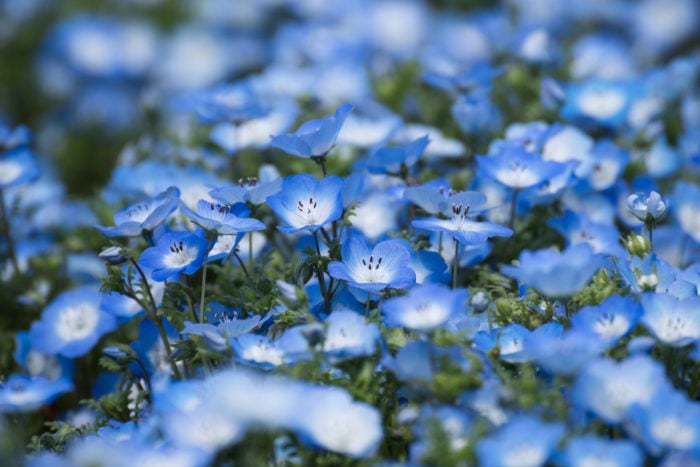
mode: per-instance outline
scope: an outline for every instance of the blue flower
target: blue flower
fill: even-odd
[[[343,244],[341,253],[343,261],[333,261],[328,266],[328,274],[337,279],[343,280],[352,286],[373,293],[377,293],[388,287],[401,289],[406,288],[414,284],[416,279],[415,273],[409,266],[411,259],[410,254],[402,242],[393,239],[378,243],[374,248],[370,248],[362,236],[353,236]]]
[[[700,299],[697,295],[688,297],[680,300],[675,297],[665,293],[645,293],[642,297],[642,303],[644,310],[641,320],[645,327],[660,341],[670,346],[681,347],[700,339]]]
[[[0,412],[23,412],[35,410],[43,405],[51,403],[59,396],[64,393],[71,391],[74,388],[71,382],[61,378],[54,380],[50,380],[42,376],[29,377],[17,374],[13,374],[4,383],[0,385]]]
[[[427,135],[414,140],[402,147],[392,146],[384,146],[370,153],[366,162],[366,166],[369,172],[375,174],[390,173],[395,174],[399,174],[403,167],[410,168],[417,162],[430,141]]]
[[[178,207],[180,191],[174,187],[170,188],[149,200],[133,204],[121,209],[114,214],[115,227],[108,227],[96,226],[103,234],[109,237],[122,236],[136,236],[141,235],[144,230],[151,231],[164,222],[167,217]]]
[[[558,459],[563,467],[601,466],[618,467],[639,467],[643,465],[644,456],[642,450],[633,441],[622,439],[613,440],[588,435],[571,438],[568,442],[562,454]]]
[[[539,156],[529,152],[519,145],[504,145],[497,154],[488,156],[476,156],[478,167],[485,174],[512,189],[517,190],[533,187],[549,180],[566,171],[567,165],[562,163],[544,160]]]
[[[565,432],[563,424],[557,423],[545,423],[530,415],[519,415],[514,417],[492,434],[479,440],[476,446],[476,451],[481,465],[485,467],[492,467],[514,465],[537,467],[544,465],[551,455]]]
[[[473,134],[483,132],[487,133],[496,129],[500,126],[502,118],[499,109],[493,103],[486,92],[482,91],[476,91],[468,94],[461,94],[454,103],[451,108],[451,112],[459,127],[464,133]]]
[[[445,286],[434,284],[427,284],[413,287],[407,295],[386,300],[381,308],[385,318],[386,325],[392,327],[402,326],[416,331],[428,331],[444,325],[452,316],[466,309],[466,304],[469,294],[467,290],[452,290]]]
[[[605,259],[602,255],[594,254],[590,246],[584,242],[569,247],[562,252],[558,252],[552,249],[543,249],[532,252],[527,249],[521,253],[519,259],[519,266],[502,266],[502,273],[523,283],[533,287],[546,296],[556,298],[563,298],[571,296],[582,289],[596,272],[605,265]]]
[[[343,208],[341,192],[343,185],[343,180],[336,176],[328,176],[319,181],[314,176],[307,174],[300,174],[285,178],[281,189],[278,193],[267,198],[268,204],[284,224],[278,227],[282,231],[289,233],[305,230],[315,232],[325,225],[340,218]]]
[[[320,119],[307,121],[298,128],[296,132],[272,137],[270,144],[290,154],[304,158],[321,157],[328,153],[334,145],[338,134],[346,117],[352,109],[352,105],[347,104],[338,108],[333,116],[328,116]]]
[[[627,197],[627,206],[632,215],[643,222],[656,222],[662,219],[668,208],[668,201],[662,198],[660,194],[654,190],[648,193],[640,192],[632,194]]]
[[[446,219],[435,217],[412,220],[412,225],[417,228],[431,231],[446,232],[462,245],[481,245],[493,236],[502,236],[509,237],[514,232],[510,229],[491,222],[481,222],[470,220],[470,216],[472,217],[480,212],[486,202],[486,196],[479,192],[473,191],[467,191],[451,195],[447,200],[447,205],[442,213],[450,217]]]
[[[144,267],[152,270],[151,275],[152,280],[161,282],[178,273],[193,274],[203,265],[209,246],[209,241],[202,236],[189,232],[168,232],[158,239],[156,245],[145,250],[141,255],[139,263]]]
[[[639,86],[635,83],[616,82],[599,79],[592,79],[585,81],[567,85],[566,99],[561,110],[562,117],[567,120],[590,126],[610,127],[614,128],[620,126],[625,122],[629,109],[640,93]]]
[[[586,331],[574,329],[556,335],[552,333],[539,331],[548,325],[544,325],[531,333],[526,342],[526,350],[532,360],[549,373],[560,375],[575,375],[580,371],[592,360],[605,350],[605,343],[595,334]]]
[[[197,211],[195,212],[183,205],[181,208],[182,212],[193,222],[208,231],[214,231],[221,235],[235,235],[247,232],[265,229],[265,224],[256,219],[247,217],[250,211],[245,204],[240,203],[232,205],[227,205],[201,200],[197,204]]]
[[[593,362],[580,374],[573,387],[571,395],[574,402],[577,406],[588,410],[605,421],[611,423],[620,422],[629,408],[634,404],[648,405],[657,391],[663,386],[670,384],[666,378],[664,367],[645,355],[636,355],[619,362],[608,359],[598,359]]]
[[[624,250],[620,244],[620,232],[613,223],[600,223],[592,221],[588,215],[584,213],[577,213],[567,210],[562,217],[550,219],[546,223],[556,230],[567,240],[568,244],[572,244],[585,243],[589,244],[595,253],[599,253],[624,257]]]
[[[3,153],[0,148],[0,189],[5,189],[35,180],[39,175],[39,168],[34,155],[27,147],[18,147]]]
[[[379,327],[374,323],[367,323],[361,315],[353,311],[345,310],[337,310],[332,312],[325,322],[327,327],[323,344],[323,351],[334,360],[338,360],[368,355],[372,355],[377,352],[377,347],[380,337]]]
[[[94,346],[103,335],[115,329],[117,325],[115,317],[100,308],[101,298],[100,293],[88,287],[82,287],[62,293],[43,310],[40,320],[33,323],[30,330],[30,339],[33,347],[42,353],[54,355],[58,354],[71,358],[84,355]]]
[[[612,295],[596,306],[586,306],[577,311],[571,320],[572,328],[596,334],[599,339],[612,343],[616,342],[635,328],[642,314],[642,306],[631,298],[626,296]]]

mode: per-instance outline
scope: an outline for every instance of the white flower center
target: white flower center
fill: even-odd
[[[182,241],[173,242],[170,248],[170,253],[163,258],[163,264],[169,268],[180,268],[189,264],[197,257],[199,251],[195,248],[192,248],[187,245],[184,245]]]
[[[540,466],[546,461],[546,455],[541,446],[538,446],[530,444],[525,444],[517,446],[504,456],[502,465],[506,467],[527,467],[531,466],[535,467]]]
[[[661,418],[653,423],[651,427],[651,432],[656,439],[667,446],[677,449],[685,450],[689,448],[693,445],[695,438],[695,430],[676,417],[670,415]]]
[[[284,353],[279,349],[274,347],[261,338],[255,345],[245,348],[241,356],[242,359],[262,363],[269,363],[275,366],[281,365],[283,362]]]
[[[628,320],[621,316],[614,314],[605,314],[597,319],[593,327],[594,332],[605,338],[615,338],[620,336],[627,332],[629,325]]]
[[[313,197],[309,197],[308,200],[298,200],[297,205],[297,214],[301,221],[299,225],[319,225],[327,216],[326,210],[323,205],[319,206],[317,201]]]
[[[145,222],[156,207],[153,203],[143,202],[145,203],[139,203],[132,206],[126,211],[125,215],[130,219],[136,222],[141,223]]]
[[[696,338],[700,333],[698,329],[692,321],[686,319],[686,317],[680,314],[672,314],[665,319],[660,325],[657,332],[660,339],[665,342],[672,342],[687,338]]]
[[[591,89],[580,95],[577,102],[583,114],[594,118],[601,119],[611,118],[622,110],[626,103],[626,99],[624,95],[617,90],[609,89]]]
[[[362,267],[354,274],[358,283],[387,283],[391,281],[391,276],[382,264],[383,258],[379,257],[375,258],[372,254],[369,258],[362,258]]]
[[[93,305],[86,303],[82,303],[63,310],[58,318],[56,329],[58,336],[65,341],[79,340],[84,338],[93,333],[99,320],[99,310]]]
[[[20,176],[22,172],[22,166],[14,161],[0,161],[0,183],[4,184],[12,182]]]

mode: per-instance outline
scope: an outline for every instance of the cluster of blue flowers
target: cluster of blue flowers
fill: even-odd
[[[563,0],[519,0],[452,12],[418,0],[175,2],[129,0],[143,18],[60,11],[52,2],[32,1],[22,7],[0,0],[0,42],[10,43],[37,17],[55,17],[34,53],[37,88],[50,107],[30,130],[0,112],[0,301],[5,344],[0,344],[0,460],[35,467],[111,465],[286,465],[683,466],[700,464],[700,6],[693,0],[619,0],[573,3]],[[81,199],[61,181],[60,148],[69,147],[79,128],[113,138],[128,136],[113,168],[96,154],[82,155],[110,178],[95,197]],[[172,7],[172,18],[162,25],[148,12]]]

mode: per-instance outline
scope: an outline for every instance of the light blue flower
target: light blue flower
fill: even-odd
[[[156,245],[145,250],[141,255],[139,263],[144,267],[152,270],[151,275],[152,280],[161,282],[179,273],[192,274],[202,266],[209,247],[209,241],[196,233],[186,232],[170,232],[165,234],[157,240]]]
[[[431,140],[426,135],[411,142],[404,146],[385,146],[371,152],[368,157],[366,162],[366,166],[370,173],[377,174],[388,173],[399,174],[403,167],[410,168],[416,163]]]
[[[651,453],[658,455],[665,451],[691,452],[696,456],[700,455],[700,405],[697,401],[689,400],[685,393],[680,392],[671,387],[662,387],[646,405],[635,404],[631,406],[627,413],[627,417],[632,422],[643,441]]]
[[[341,253],[343,261],[333,261],[328,266],[328,272],[330,276],[347,282],[350,286],[374,293],[378,293],[387,287],[401,289],[406,288],[414,284],[416,279],[415,273],[409,266],[411,259],[410,254],[402,242],[393,239],[384,241],[371,248],[361,236],[353,236],[343,244]]]
[[[476,156],[478,167],[483,173],[512,189],[519,190],[533,187],[553,178],[566,171],[567,165],[562,163],[544,160],[539,156],[529,152],[519,145],[512,144],[503,146],[496,154],[487,156]]]
[[[304,230],[315,232],[325,225],[340,218],[343,211],[343,206],[341,192],[343,185],[343,180],[336,176],[329,176],[319,180],[308,174],[300,174],[284,178],[281,191],[267,198],[267,203],[281,220],[283,224],[278,227],[282,231],[292,233]]]
[[[352,109],[352,105],[347,104],[338,108],[334,115],[325,117],[321,119],[307,121],[298,128],[296,132],[272,137],[270,142],[271,146],[279,148],[289,154],[298,156],[304,158],[321,157],[328,153],[334,145],[338,134],[342,126],[345,119]]]
[[[589,435],[570,438],[562,453],[557,459],[563,467],[605,466],[610,467],[639,467],[643,466],[644,456],[642,450],[632,440],[620,439],[611,440],[606,438],[601,438]]]
[[[647,222],[657,222],[663,218],[668,208],[668,201],[662,198],[660,194],[654,190],[648,193],[640,192],[632,194],[627,197],[627,206],[633,216],[642,221]]]
[[[553,453],[559,441],[563,436],[565,431],[563,425],[559,423],[546,423],[533,416],[527,415],[517,415],[490,435],[479,440],[476,446],[476,451],[481,465],[485,467],[492,467],[513,465],[535,467],[544,465]]]
[[[198,200],[196,213],[183,205],[181,207],[182,212],[193,222],[208,231],[214,231],[221,235],[235,235],[243,233],[265,229],[265,224],[256,219],[247,217],[251,211],[244,204],[240,203],[232,205],[228,205],[210,202],[205,200]]]
[[[586,409],[608,423],[621,422],[627,410],[634,404],[648,405],[657,391],[663,386],[669,385],[663,366],[645,355],[636,355],[619,362],[603,358],[594,361],[584,369],[577,379],[572,389],[571,396],[576,406]]]
[[[596,334],[599,339],[612,343],[616,342],[635,328],[642,314],[642,306],[631,298],[626,296],[611,295],[598,305],[584,307],[577,311],[571,319],[572,328]]]
[[[680,299],[665,293],[646,293],[641,296],[644,310],[641,321],[648,330],[660,341],[670,346],[681,347],[700,339],[700,298],[696,295]]]
[[[0,189],[4,189],[16,186],[33,181],[40,175],[39,167],[34,155],[28,148],[19,146],[4,153],[0,147]]]
[[[510,229],[494,223],[470,220],[483,209],[486,202],[486,196],[480,192],[472,191],[467,191],[453,194],[447,198],[447,206],[443,209],[442,213],[450,217],[446,219],[436,217],[417,219],[410,224],[417,228],[432,231],[444,232],[450,235],[463,246],[480,245],[484,243],[492,236],[500,236],[509,237],[514,232]],[[437,206],[443,207],[442,203]]]
[[[58,354],[71,358],[84,355],[94,346],[103,335],[115,329],[117,325],[115,317],[100,308],[101,298],[100,293],[89,287],[82,287],[62,293],[43,310],[40,320],[33,323],[30,330],[30,339],[33,347],[42,353],[54,355]]]
[[[362,356],[371,355],[377,352],[377,347],[380,337],[379,327],[374,323],[367,323],[363,316],[353,311],[343,310],[334,310],[325,322],[327,326],[323,343],[323,352],[334,360],[338,360]]]
[[[103,234],[109,237],[122,236],[136,236],[141,235],[144,230],[151,231],[164,222],[167,217],[178,207],[180,193],[178,189],[174,187],[170,188],[149,200],[133,204],[121,209],[114,214],[115,227],[108,227],[96,226]]]
[[[575,375],[580,371],[591,361],[605,350],[606,345],[597,335],[583,330],[571,329],[557,335],[550,332],[540,330],[548,325],[544,325],[531,333],[527,338],[525,347],[528,355],[534,362],[546,371],[558,375]]]
[[[404,327],[418,331],[428,331],[442,326],[454,315],[465,310],[469,292],[464,289],[452,290],[445,286],[436,284],[427,284],[413,287],[407,295],[386,300],[381,307],[385,320],[386,325],[392,327]]]
[[[43,405],[51,403],[60,395],[72,390],[73,386],[71,382],[65,379],[61,378],[54,380],[50,380],[42,376],[29,377],[17,374],[12,374],[4,383],[0,384],[0,412],[25,412],[37,409]]]
[[[557,298],[569,297],[582,289],[595,273],[606,264],[603,256],[599,254],[594,254],[590,246],[584,242],[569,247],[562,252],[558,252],[552,249],[545,249],[534,251],[524,250],[519,257],[519,266],[502,266],[502,273],[523,283],[533,287],[548,297]]]
[[[569,84],[566,89],[566,99],[561,110],[562,117],[567,120],[588,126],[610,127],[615,128],[620,126],[624,123],[630,108],[641,92],[637,83],[631,82],[610,81],[601,79],[590,79],[577,83]]]

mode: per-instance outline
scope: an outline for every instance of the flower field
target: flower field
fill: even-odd
[[[40,467],[199,466],[601,466],[700,466],[700,4],[693,0],[517,0],[489,1],[351,0],[98,0],[0,0],[0,465]]]

